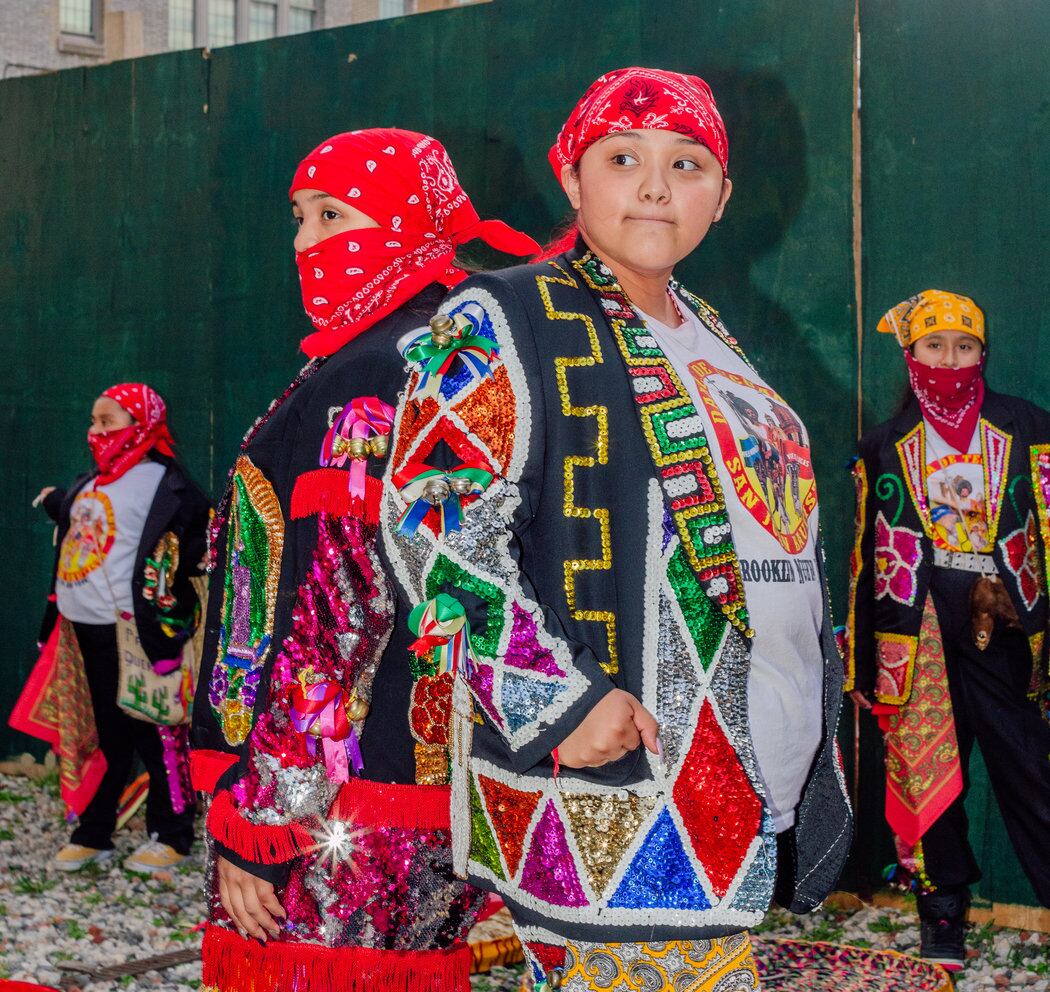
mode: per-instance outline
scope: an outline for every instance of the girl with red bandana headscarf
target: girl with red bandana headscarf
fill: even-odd
[[[922,955],[958,972],[965,963],[965,920],[970,887],[982,874],[969,843],[965,803],[970,753],[978,743],[1016,852],[1039,900],[1050,906],[1050,868],[1043,839],[1050,834],[1050,728],[1047,721],[1050,687],[1045,636],[1049,616],[1043,574],[1050,523],[1050,413],[1030,402],[993,391],[985,383],[986,328],[984,314],[970,297],[930,288],[892,307],[876,328],[897,338],[909,379],[908,399],[897,415],[863,435],[853,470],[857,491],[856,541],[852,555],[846,688],[857,705],[877,715],[886,745],[886,818],[895,835],[900,867],[917,890]]]
[[[730,199],[728,138],[709,86],[696,76],[634,66],[603,75],[585,93],[550,149],[550,163],[576,215],[575,230],[541,263],[475,276],[453,290],[429,333],[405,343],[413,371],[395,423],[382,532],[420,658],[439,657],[454,675],[453,847],[458,871],[504,897],[525,947],[536,988],[588,989],[633,978],[662,987],[754,989],[757,977],[746,929],[762,920],[773,895],[799,913],[814,908],[833,887],[850,846],[851,820],[834,742],[841,671],[824,589],[809,438],[799,417],[749,363],[713,308],[678,285],[673,269],[699,245]],[[484,469],[480,495],[455,498],[467,463]],[[451,334],[470,366],[446,364]]]
[[[538,253],[539,245],[498,221],[481,221],[441,144],[430,136],[397,129],[371,129],[333,136],[299,163],[289,193],[298,230],[294,243],[303,303],[314,329],[301,343],[311,361],[246,437],[218,513],[213,552],[214,580],[193,733],[195,785],[209,794],[209,921],[203,945],[204,985],[225,992],[248,988],[316,990],[385,989],[467,992],[472,954],[463,939],[481,910],[482,893],[453,877],[449,844],[448,750],[451,677],[415,661],[375,542],[383,471],[404,364],[397,341],[424,326],[448,290],[467,276],[456,264],[456,249],[475,238],[520,256]]]
[[[127,870],[147,873],[171,868],[187,856],[194,838],[195,797],[189,783],[188,726],[169,727],[131,716],[117,705],[119,664],[116,613],[133,620],[142,648],[161,675],[178,667],[184,646],[200,621],[200,602],[190,579],[200,576],[211,504],[177,463],[162,397],[145,383],[121,383],[106,390],[94,401],[87,441],[96,469],[65,490],[45,488],[37,499],[58,525],[53,604],[42,637],[45,649],[11,717],[12,726],[49,741],[58,755],[63,798],[79,822],[68,843],[53,859],[56,868],[70,872],[111,857],[119,802],[137,753],[148,771],[147,840],[123,863]]]

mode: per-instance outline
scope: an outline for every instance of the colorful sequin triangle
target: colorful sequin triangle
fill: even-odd
[[[495,585],[468,571],[458,564],[442,554],[438,556],[426,578],[426,597],[432,598],[443,592],[448,592],[464,602],[469,610],[465,593],[472,594],[484,603],[486,608],[486,619],[484,623],[472,623],[470,641],[472,653],[490,658],[496,657],[504,621],[505,592]]]
[[[502,868],[499,851],[494,835],[486,819],[482,805],[482,801],[475,784],[472,779],[470,787],[471,832],[469,854],[471,860],[489,869],[500,879],[505,880],[505,875]]]
[[[698,878],[673,821],[668,809],[664,807],[609,902],[609,907],[634,909],[647,908],[687,909],[693,910],[710,908],[710,902]]]
[[[630,795],[625,800],[606,795],[562,793],[562,802],[592,890],[600,897],[619,864],[621,853],[630,847],[637,833],[655,806],[655,798]]]
[[[523,669],[537,672],[554,677],[565,678],[567,674],[557,665],[552,651],[540,645],[537,638],[537,626],[534,617],[516,603],[512,603],[512,630],[503,661],[508,665]]]
[[[521,727],[535,722],[539,716],[566,688],[565,684],[560,685],[509,673],[504,673],[501,692],[502,705],[511,732],[517,732]]]
[[[693,741],[673,790],[673,796],[697,858],[703,866],[714,892],[720,897],[724,896],[740,868],[759,829],[762,806],[733,748],[719,724],[709,699],[703,704]]]
[[[488,449],[495,464],[499,466],[508,466],[513,450],[516,418],[514,392],[505,366],[501,365],[493,370],[492,375],[483,379],[469,394],[452,408],[470,428],[472,432]]]
[[[523,852],[525,836],[542,792],[527,792],[516,789],[483,775],[479,775],[478,780],[491,821],[494,825],[507,867],[512,876],[516,873]]]
[[[564,826],[558,814],[553,801],[549,801],[535,829],[522,873],[521,889],[552,905],[577,907],[588,905],[572,856],[568,848]]]

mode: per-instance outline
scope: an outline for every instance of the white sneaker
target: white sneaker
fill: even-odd
[[[157,834],[152,834],[149,840],[136,849],[124,862],[125,870],[141,874],[150,874],[168,870],[185,860],[186,856],[180,854],[170,846],[159,841]]]
[[[102,863],[110,859],[115,854],[113,849],[97,849],[73,843],[68,843],[52,858],[52,866],[62,871],[69,872],[76,872],[91,863]]]

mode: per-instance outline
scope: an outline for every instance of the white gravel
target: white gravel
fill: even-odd
[[[200,964],[196,962],[115,982],[92,981],[60,969],[63,962],[109,965],[198,946],[204,903],[201,887],[201,848],[198,842],[190,858],[171,872],[148,878],[126,874],[120,863],[144,838],[141,818],[116,835],[117,858],[69,876],[50,867],[50,859],[69,836],[54,777],[39,784],[24,777],[0,776],[0,977],[100,992],[122,989],[189,990],[200,986]],[[1050,992],[1050,935],[985,926],[970,932],[971,957],[957,984],[959,992],[998,989]],[[918,923],[913,913],[867,906],[853,912],[827,910],[802,918],[774,911],[759,932],[770,935],[837,942],[918,953]],[[520,968],[510,968],[474,978],[475,992],[512,992],[520,984]]]

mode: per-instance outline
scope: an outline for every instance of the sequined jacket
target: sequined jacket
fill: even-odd
[[[926,430],[918,403],[914,398],[906,410],[864,435],[852,470],[857,492],[855,539],[852,553],[847,639],[845,691],[857,689],[872,693],[880,703],[901,705],[910,697],[922,618],[934,565],[934,531],[926,490]],[[978,427],[984,464],[986,516],[995,567],[1008,591],[1030,645],[1033,661],[1032,694],[1046,690],[1048,606],[1046,592],[1047,543],[1050,538],[1050,413],[1022,399],[987,390]]]
[[[401,592],[420,625],[463,611],[470,637],[466,661],[460,656],[454,704],[459,745],[453,753],[453,833],[458,863],[472,881],[501,893],[528,939],[643,940],[723,935],[756,925],[769,907],[777,871],[777,845],[755,763],[746,710],[751,634],[730,524],[700,418],[676,373],[600,259],[577,249],[550,262],[471,277],[441,308],[457,319],[459,332],[490,355],[486,370],[452,363],[440,384],[431,365],[415,369],[398,413],[382,513],[383,543]],[[825,664],[825,733],[796,816],[793,910],[813,909],[834,885],[849,848],[853,828],[835,745],[842,667],[825,608],[822,641]],[[667,765],[641,748],[601,768],[553,771],[552,752],[613,686],[633,693],[658,719]],[[445,471],[450,485],[467,464],[488,466],[493,481],[461,499],[462,525],[444,529],[435,511],[408,538],[403,527],[412,478],[427,467]],[[712,333],[737,348],[709,306],[678,289],[683,305],[695,308]]]
[[[424,323],[444,295],[435,285],[329,357],[311,362],[248,434],[217,513],[213,544],[213,579],[192,736],[194,785],[213,796],[207,822],[212,851],[279,887],[291,922],[280,940],[402,949],[451,945],[469,920],[478,896],[452,875],[447,831],[414,829],[413,808],[403,809],[359,838],[335,811],[340,765],[352,784],[359,750],[361,778],[376,783],[416,783],[409,720],[413,678],[406,663],[408,635],[398,617],[375,541],[381,475],[390,423],[405,368],[395,342],[408,330]],[[337,741],[320,715],[309,719],[295,693],[315,689],[329,693],[331,719],[345,711],[352,733]],[[422,888],[401,900],[418,908],[419,920],[391,907],[391,892],[405,885],[409,872]],[[212,921],[228,924],[209,881]],[[325,845],[338,832],[350,838],[345,845]],[[394,843],[382,826],[401,826]],[[383,663],[389,645],[399,662]],[[368,442],[354,457],[354,439]]]
[[[202,617],[198,596],[190,580],[202,573],[200,564],[204,558],[211,502],[176,461],[159,457],[165,466],[165,472],[155,494],[142,530],[132,578],[132,599],[136,626],[143,649],[152,661],[158,662],[178,657],[185,641],[194,633]],[[95,472],[79,477],[67,490],[55,489],[43,502],[43,507],[56,524],[56,555],[52,581],[53,590],[61,546],[70,525],[70,513],[75,497],[95,478]],[[46,611],[40,639],[45,642],[57,615],[53,605]]]

